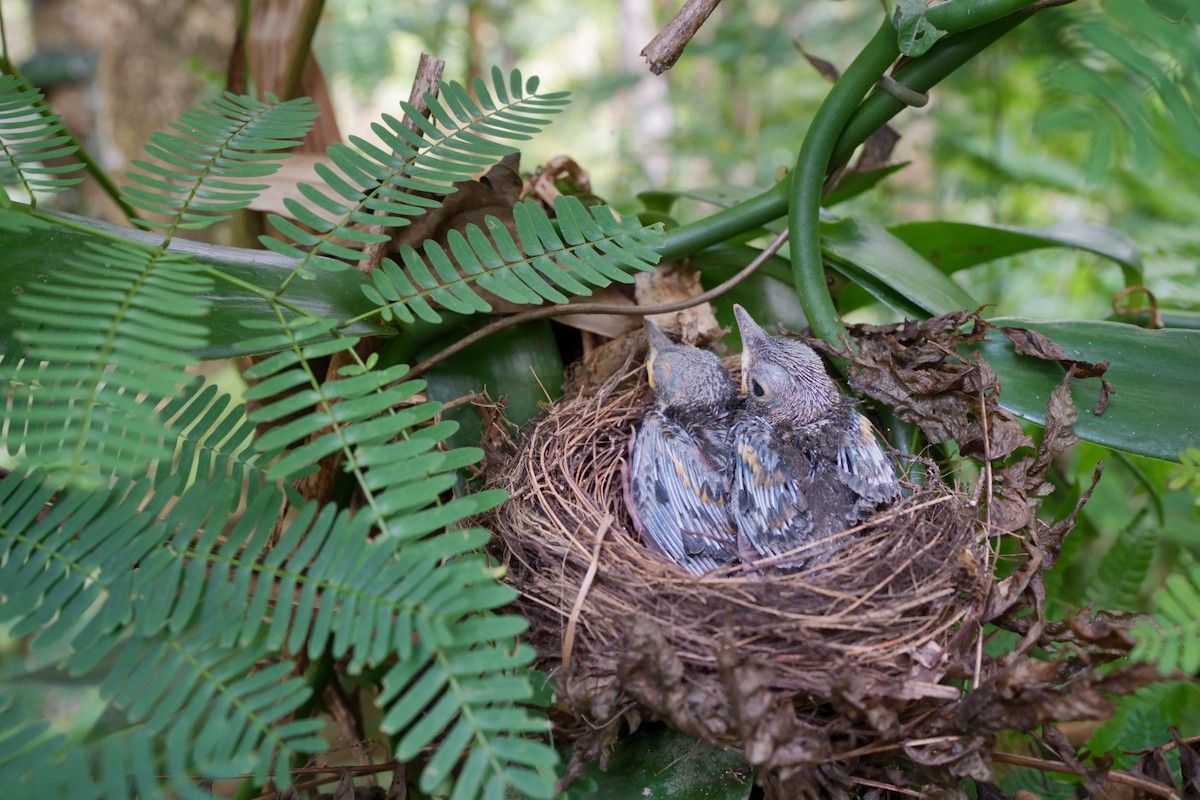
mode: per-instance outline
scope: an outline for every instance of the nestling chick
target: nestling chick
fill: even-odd
[[[777,555],[862,523],[881,505],[899,497],[900,488],[892,462],[877,441],[869,422],[854,408],[854,402],[840,394],[815,351],[800,341],[769,336],[740,305],[734,308],[743,343],[742,386],[746,404],[733,426],[735,458],[732,493],[741,534],[764,556]],[[798,562],[819,559],[838,546],[832,543],[810,547],[796,558]]]
[[[646,366],[656,402],[633,440],[626,490],[626,503],[636,528],[649,544],[692,573],[700,574],[733,562],[736,530],[729,500],[729,471],[731,464],[731,425],[738,403],[737,389],[715,353],[673,342],[649,321],[645,322],[651,346]]]

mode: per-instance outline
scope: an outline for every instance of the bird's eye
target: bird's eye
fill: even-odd
[[[765,395],[765,391],[762,385],[757,380],[751,380],[750,385],[751,391],[754,396],[760,398]]]

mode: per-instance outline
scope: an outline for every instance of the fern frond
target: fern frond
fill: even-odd
[[[1190,164],[1190,144],[1200,137],[1200,99],[1195,82],[1183,77],[1194,75],[1200,63],[1196,56],[1200,30],[1186,15],[1173,20],[1152,2],[1112,3],[1094,11],[1074,13],[1056,44],[1077,57],[1056,59],[1056,68],[1046,72],[1044,78],[1063,102],[1046,104],[1049,110],[1041,114],[1041,128],[1068,127],[1086,131],[1092,144],[1089,166],[1092,177],[1099,180],[1115,161],[1128,154],[1140,173],[1157,169],[1164,154],[1175,155],[1175,165]]]
[[[18,335],[29,343],[23,366],[5,374],[14,398],[8,426],[9,450],[23,447],[25,461],[61,475],[67,481],[85,481],[112,474],[134,475],[165,455],[156,432],[155,404],[176,394],[189,379],[182,368],[194,361],[186,352],[207,342],[207,327],[197,320],[207,312],[208,301],[198,296],[212,285],[199,266],[186,258],[125,243],[100,243],[78,255],[73,270],[56,272],[21,296],[16,315],[25,322]]]
[[[320,720],[279,721],[308,697],[309,689],[286,662],[259,669],[259,663],[278,651],[267,645],[262,618],[249,626],[257,635],[240,637],[247,605],[227,602],[234,594],[215,590],[226,585],[228,572],[210,571],[205,559],[191,559],[193,542],[207,542],[212,562],[232,549],[226,544],[216,548],[227,513],[242,493],[234,484],[200,485],[178,496],[179,478],[164,482],[156,493],[149,479],[100,490],[57,489],[32,473],[15,473],[0,482],[0,580],[6,588],[0,619],[10,623],[12,637],[32,636],[35,649],[59,647],[71,653],[61,666],[76,676],[104,672],[99,694],[125,726],[85,748],[94,767],[77,771],[76,775],[101,774],[101,790],[109,797],[127,797],[124,775],[132,775],[142,796],[161,796],[157,776],[166,764],[167,779],[176,789],[205,774],[211,777],[250,771],[261,783],[273,772],[286,782],[289,757],[325,747],[315,736]],[[257,495],[239,528],[255,529],[259,546],[249,558],[260,557],[282,497],[272,488]],[[37,785],[55,785],[56,776],[27,769],[22,773]],[[42,796],[68,796],[57,792],[38,792]]]
[[[155,482],[160,485],[168,477],[182,476],[186,485],[196,482],[204,483],[219,480],[229,480],[240,486],[247,482],[257,485],[266,485],[269,457],[250,446],[256,427],[245,417],[245,407],[198,376],[157,412],[163,421],[163,435],[173,456],[155,470]]]
[[[387,258],[372,274],[373,285],[363,285],[364,294],[379,307],[384,321],[412,322],[417,317],[435,323],[441,318],[429,301],[460,314],[491,311],[490,305],[474,291],[476,286],[513,303],[568,302],[565,292],[590,296],[593,287],[605,287],[614,282],[633,283],[630,271],[650,271],[659,258],[655,248],[661,244],[661,225],[641,226],[636,219],[619,219],[608,206],[585,207],[576,197],[562,196],[554,202],[559,231],[538,204],[530,200],[515,205],[513,213],[519,244],[499,220],[488,216],[486,233],[475,224],[468,225],[464,233],[452,229],[448,236],[449,251],[430,239],[424,243],[424,256],[407,244],[400,251],[403,269]]]
[[[1103,609],[1139,610],[1142,602],[1141,590],[1150,571],[1158,543],[1157,531],[1140,524],[1144,516],[1139,514],[1133,522],[1119,533],[1115,541],[1102,559],[1095,575],[1089,583],[1086,594],[1088,601]]]
[[[1189,729],[1200,712],[1200,688],[1192,681],[1165,681],[1140,688],[1131,694],[1118,698],[1114,715],[1095,730],[1085,745],[1088,751],[1097,756],[1112,755],[1114,769],[1126,769],[1134,765],[1143,751],[1171,742],[1170,727]]]
[[[50,112],[40,91],[29,87],[20,79],[10,75],[0,75],[0,185],[19,185],[23,187],[31,205],[35,205],[37,192],[58,193],[80,183],[82,178],[66,177],[83,166],[77,163],[48,167],[44,162],[73,154],[78,149],[64,133],[64,127],[59,116]]]
[[[246,207],[268,185],[247,182],[276,173],[284,157],[277,152],[296,146],[310,128],[319,110],[305,98],[280,102],[269,96],[267,102],[226,92],[222,97],[207,101],[202,108],[186,110],[172,127],[177,133],[156,132],[144,149],[154,160],[134,160],[127,176],[130,184],[123,187],[125,201],[141,211],[166,217],[160,220],[141,218],[134,221],[145,227],[163,230],[168,239],[176,229],[198,229],[228,219],[232,211]]]
[[[1190,674],[1200,670],[1200,565],[1193,565],[1188,572],[1176,572],[1166,579],[1165,586],[1154,594],[1155,612],[1152,619],[1138,624],[1132,632],[1138,643],[1130,654],[1133,659],[1156,663],[1160,672],[1167,674],[1179,670]]]
[[[338,171],[320,164],[316,169],[327,187],[299,186],[307,204],[291,198],[284,203],[290,213],[305,229],[278,215],[270,215],[270,223],[293,245],[268,235],[259,238],[266,248],[299,261],[295,275],[311,276],[311,268],[337,270],[359,258],[359,252],[366,244],[388,241],[389,236],[363,230],[368,225],[399,227],[441,203],[435,197],[455,192],[454,182],[465,180],[514,150],[496,140],[525,140],[550,122],[545,116],[559,112],[568,101],[566,92],[538,94],[536,77],[524,82],[519,71],[512,72],[507,81],[497,68],[490,89],[481,81],[475,82],[476,103],[462,86],[451,81],[442,85],[442,100],[427,94],[424,99],[441,130],[407,102],[401,104],[405,116],[421,133],[413,133],[403,121],[388,114],[371,127],[382,145],[351,136],[352,147],[335,142],[326,150]]]
[[[443,451],[436,448],[457,429],[453,422],[424,425],[440,412],[440,404],[409,402],[425,386],[423,381],[401,382],[406,366],[370,371],[362,362],[351,364],[336,380],[322,381],[310,371],[309,359],[340,352],[353,357],[356,338],[324,340],[333,323],[310,323],[268,336],[256,344],[277,352],[246,373],[258,381],[247,397],[266,400],[286,388],[294,393],[254,412],[252,420],[275,421],[306,407],[310,411],[269,431],[255,446],[272,450],[292,447],[272,468],[272,477],[288,478],[330,454],[337,454],[365,500],[358,514],[333,521],[334,510],[324,510],[303,536],[301,563],[319,549],[325,558],[313,559],[310,571],[328,564],[333,576],[354,576],[353,585],[373,588],[400,577],[387,596],[395,629],[369,646],[364,639],[381,618],[379,606],[358,596],[336,610],[322,603],[310,628],[314,595],[286,576],[279,594],[299,598],[286,644],[291,649],[307,640],[311,652],[318,652],[331,635],[336,656],[353,646],[353,666],[376,662],[390,647],[400,659],[387,674],[381,702],[388,703],[387,730],[401,734],[400,754],[411,754],[442,738],[420,781],[426,788],[439,785],[466,754],[457,782],[455,797],[500,796],[508,785],[534,796],[550,796],[554,774],[544,766],[557,758],[552,750],[537,742],[508,738],[528,731],[545,732],[547,724],[516,705],[532,696],[532,688],[519,671],[533,661],[533,651],[514,642],[526,621],[492,613],[515,597],[476,551],[488,540],[486,530],[457,527],[502,500],[502,492],[484,492],[446,499],[459,469],[477,461],[483,454],[474,448]],[[363,541],[374,531],[374,540],[330,558],[326,530],[352,530]],[[278,615],[272,626],[272,642],[283,644],[287,623]],[[309,526],[307,517],[292,529]]]

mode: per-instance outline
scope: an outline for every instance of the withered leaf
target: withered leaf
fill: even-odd
[[[1052,462],[1064,453],[1078,441],[1071,427],[1078,418],[1070,390],[1073,375],[1069,372],[1052,392],[1048,402],[1042,445],[1037,454],[1036,460],[1029,472],[1027,490],[1032,494],[1040,495],[1047,492],[1045,478]]]
[[[1134,773],[1173,791],[1175,787],[1175,779],[1161,747],[1155,747],[1145,754],[1133,768]]]
[[[1041,739],[1043,744],[1061,761],[1066,764],[1084,779],[1084,783],[1090,792],[1096,792],[1104,783],[1107,776],[1108,769],[1086,764],[1077,757],[1075,749],[1061,729],[1052,725],[1047,725],[1043,727]]]
[[[831,83],[835,83],[839,78],[839,70],[831,62],[817,57],[806,51],[801,48],[801,53],[811,66],[824,78]]]
[[[1044,360],[1063,361],[1071,361],[1061,346],[1041,333],[1033,330],[1019,327],[1002,326],[1000,329],[1013,344],[1015,350],[1018,354],[1030,356]]]
[[[1047,569],[1053,566],[1061,552],[1063,542],[1067,534],[1074,529],[1076,520],[1084,505],[1091,497],[1103,472],[1103,463],[1099,462],[1094,470],[1090,485],[1081,495],[1075,506],[1067,516],[1048,528],[1042,540],[1048,557]]]
[[[1116,393],[1116,389],[1103,377],[1109,366],[1108,362],[1093,363],[1070,358],[1061,346],[1039,332],[1024,328],[1004,326],[1000,329],[1013,344],[1015,351],[1019,354],[1046,360],[1057,361],[1067,371],[1068,375],[1078,378],[1099,378],[1101,385],[1099,398],[1092,412],[1097,416],[1101,415],[1107,407],[1110,395]]]
[[[1200,752],[1195,742],[1185,742],[1173,727],[1169,729],[1172,740],[1178,749],[1182,779],[1181,784],[1181,794],[1182,800],[1200,800]]]

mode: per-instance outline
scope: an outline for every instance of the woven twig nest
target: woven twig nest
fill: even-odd
[[[519,442],[492,454],[488,481],[511,494],[489,523],[502,539],[509,580],[520,590],[520,611],[530,619],[532,641],[557,682],[558,698],[570,715],[560,727],[577,737],[572,774],[616,736],[622,720],[634,725],[648,716],[710,741],[740,748],[775,796],[838,796],[867,778],[896,786],[909,780],[893,769],[898,751],[933,780],[947,784],[964,775],[986,775],[982,760],[992,728],[971,725],[981,709],[965,714],[963,686],[974,684],[973,702],[981,702],[983,685],[998,670],[984,661],[979,638],[983,623],[1041,606],[1027,599],[1053,557],[1039,540],[1066,533],[1035,522],[1032,501],[1052,452],[1014,455],[1030,443],[1014,420],[995,406],[995,379],[984,365],[952,356],[960,341],[982,333],[983,321],[962,314],[928,323],[862,332],[854,377],[873,380],[889,398],[914,375],[939,390],[896,403],[904,415],[921,425],[924,406],[932,403],[946,438],[954,436],[965,453],[977,448],[1006,471],[985,474],[995,496],[979,498],[946,487],[929,461],[911,460],[907,472],[925,476],[919,484],[906,480],[907,497],[842,537],[843,547],[817,570],[743,569],[737,566],[699,578],[648,549],[633,529],[622,498],[622,477],[631,435],[652,401],[636,347],[618,370],[597,384],[579,386],[532,423]],[[1001,536],[1018,540],[1015,572],[1003,582],[994,577]],[[993,705],[1007,708],[1016,696],[1010,691]],[[1066,439],[1048,435],[1048,445],[1061,450]]]

